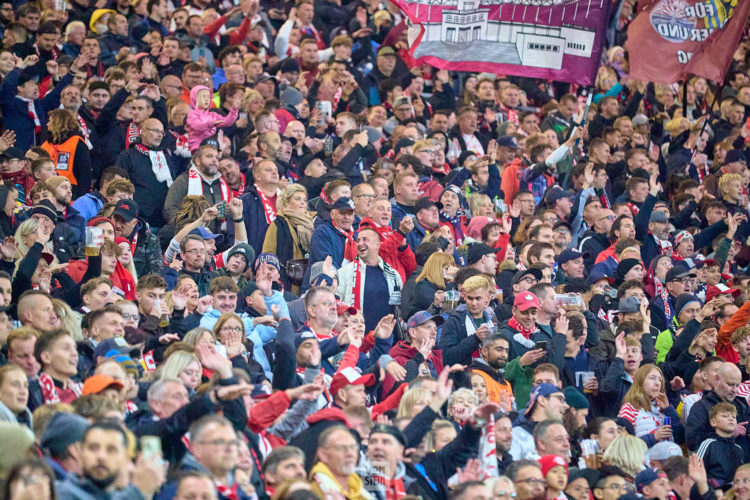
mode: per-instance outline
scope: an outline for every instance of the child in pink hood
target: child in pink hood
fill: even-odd
[[[238,92],[230,98],[230,113],[225,117],[218,113],[209,110],[213,93],[208,87],[199,85],[192,88],[190,93],[191,103],[191,108],[187,116],[186,126],[188,133],[188,146],[191,153],[194,153],[199,147],[203,140],[214,135],[219,127],[221,128],[228,127],[234,124],[238,117],[238,110],[243,94]]]

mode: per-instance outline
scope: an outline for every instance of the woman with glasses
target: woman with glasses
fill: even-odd
[[[250,377],[253,385],[265,380],[266,376],[262,365],[254,360],[254,356],[266,356],[263,352],[263,342],[258,332],[254,330],[246,335],[245,325],[240,317],[233,313],[224,313],[217,321],[213,330],[215,336],[223,347],[227,358],[233,361],[233,366],[244,369]],[[247,337],[253,345],[257,346],[251,355],[243,343]]]

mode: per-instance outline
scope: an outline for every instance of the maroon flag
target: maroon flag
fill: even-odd
[[[750,0],[640,0],[638,7],[638,14],[629,27],[627,45],[632,79],[672,83],[686,80],[689,75],[698,75],[717,82],[723,81],[742,33],[750,8]]]
[[[600,59],[611,0],[393,0],[404,12],[411,24],[408,30],[409,53],[419,63],[427,63],[438,68],[451,70],[485,72],[558,80],[587,85],[593,82]]]

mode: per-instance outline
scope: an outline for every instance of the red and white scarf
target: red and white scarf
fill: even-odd
[[[633,203],[629,201],[626,202],[626,203],[630,210],[633,215],[633,216],[637,216],[639,212],[640,208],[636,205]]]
[[[374,481],[385,487],[385,500],[397,500],[406,496],[405,486],[402,478],[388,478],[380,474],[376,467],[371,470],[371,475]]]
[[[160,182],[166,182],[168,187],[172,186],[173,180],[165,155],[162,151],[153,150],[141,144],[135,144],[136,151],[148,157],[152,167],[152,170],[156,178]]]
[[[203,177],[200,173],[195,165],[192,165],[188,171],[188,189],[187,196],[204,196],[203,187]],[[231,191],[228,185],[224,179],[219,176],[211,180],[218,178],[220,184],[221,196],[222,201],[229,203],[231,200]]]
[[[497,451],[495,437],[495,425],[493,416],[491,414],[489,419],[482,427],[482,431],[480,439],[480,453],[479,457],[481,464],[481,468],[484,472],[483,480],[493,477],[498,477],[499,473],[498,468]]]
[[[231,189],[232,193],[234,197],[239,197],[243,195],[245,191],[246,183],[246,178],[245,174],[241,173],[240,174],[240,183],[238,189]]]
[[[231,488],[217,481],[214,481],[215,486],[217,491],[221,496],[230,500],[239,500],[238,485],[235,481]]]
[[[134,123],[135,122],[130,122],[127,129],[126,134],[126,142],[125,146],[127,150],[131,145],[135,143],[140,136],[141,135],[140,126]]]
[[[276,207],[272,204],[270,200],[263,192],[259,185],[255,182],[254,186],[259,195],[264,209],[264,213],[267,224],[271,224],[275,220],[276,216]],[[244,184],[244,178],[243,181]]]
[[[90,132],[86,123],[80,115],[77,115],[77,118],[82,130],[83,140],[90,151],[93,147],[90,141]]]
[[[531,329],[523,327],[517,319],[513,316],[508,322],[508,326],[512,328],[520,333],[527,339],[529,339],[531,335],[537,330],[535,329]]]
[[[29,117],[34,123],[34,134],[41,134],[41,125],[39,117],[35,108],[34,101],[31,99],[19,96],[17,98],[26,103],[28,108]]]
[[[335,229],[346,238],[344,252],[344,258],[350,262],[354,262],[357,258],[357,249],[355,240],[353,239],[354,231],[352,230],[346,231],[336,225],[336,223],[332,221],[332,224]]]
[[[43,398],[44,404],[53,404],[62,402],[59,389],[56,386],[51,376],[44,372],[39,375],[38,379]],[[71,381],[69,383],[69,389],[74,393],[76,398],[81,397],[81,385],[75,382]]]
[[[354,302],[353,306],[358,310],[361,310],[361,288],[362,272],[360,268],[360,259],[356,258],[353,263],[355,280],[353,293],[354,297]]]

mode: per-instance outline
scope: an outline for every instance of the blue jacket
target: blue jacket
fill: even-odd
[[[409,232],[406,236],[406,240],[408,244],[412,251],[416,251],[417,247],[421,244],[426,235],[426,230],[419,224],[415,222],[413,230]]]
[[[20,68],[14,68],[6,77],[0,88],[0,109],[3,115],[3,121],[6,127],[16,133],[16,139],[15,146],[22,151],[26,151],[32,146],[37,145],[34,121],[30,118],[27,103],[16,97],[17,91],[16,84],[21,73]],[[60,104],[60,96],[63,88],[73,83],[73,77],[68,73],[55,85],[54,89],[43,98],[34,100],[34,104],[40,123],[43,128],[47,121],[47,113],[58,108]]]
[[[326,222],[319,225],[314,229],[311,240],[311,246],[308,270],[313,263],[325,260],[329,254],[332,258],[332,263],[337,269],[341,267],[344,259],[345,243],[346,237],[333,227],[332,222]]]
[[[95,217],[104,204],[100,196],[102,195],[97,191],[88,193],[74,200],[72,204],[73,208],[78,211],[79,215],[84,219],[87,224],[90,219]]]

